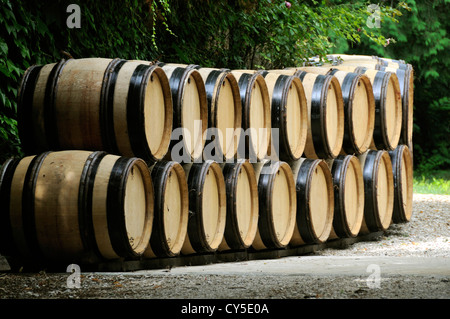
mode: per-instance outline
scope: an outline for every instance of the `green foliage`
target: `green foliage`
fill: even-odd
[[[436,171],[432,174],[421,174],[414,177],[413,188],[415,193],[428,194],[435,194],[450,195],[450,171]]]
[[[87,0],[83,1],[63,0],[52,1],[0,0],[0,27],[4,31],[0,40],[0,150],[0,163],[10,156],[23,156],[17,126],[17,98],[21,77],[27,68],[34,64],[43,64],[56,62],[62,58],[103,57],[153,60],[157,57],[156,34],[150,30],[156,30],[156,26],[162,22],[164,32],[170,33],[168,26],[164,24],[164,14],[169,9],[168,0],[158,0],[110,1],[106,3],[101,1]],[[71,13],[67,12],[67,6],[72,3],[80,5],[81,28],[69,29],[66,22]]]
[[[366,40],[358,44],[354,44],[339,42],[339,46],[335,49],[334,53],[342,53],[376,55],[397,59],[403,59],[414,67],[415,76],[414,97],[414,133],[413,137],[415,164],[416,169],[422,172],[429,172],[433,170],[450,168],[450,124],[450,98],[449,94],[450,80],[450,57],[448,53],[450,49],[450,40],[448,32],[450,28],[449,15],[449,7],[450,1],[446,0],[429,1],[407,0],[406,4],[409,9],[396,24],[389,21],[382,22],[380,32],[396,40],[385,47]]]
[[[233,69],[244,68],[252,69],[259,68],[270,69],[301,65],[308,58],[316,55],[325,56],[333,46],[332,37],[340,37],[352,42],[358,42],[364,37],[369,38],[376,43],[383,44],[386,40],[381,33],[361,31],[362,27],[370,14],[364,2],[349,3],[345,1],[290,1],[289,8],[284,1],[262,0],[261,1],[231,0],[201,1],[197,0],[171,0],[171,15],[166,16],[175,36],[160,31],[162,58],[167,62],[193,63],[213,67],[225,67]],[[382,5],[381,17],[385,20],[396,21],[394,16],[402,14],[399,10]]]

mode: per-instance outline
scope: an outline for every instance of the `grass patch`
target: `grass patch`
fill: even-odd
[[[415,193],[426,194],[437,194],[450,195],[450,170],[443,170],[439,171],[435,171],[427,173],[421,172],[415,172],[414,177],[413,188]]]

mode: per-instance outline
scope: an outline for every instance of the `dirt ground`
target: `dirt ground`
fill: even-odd
[[[450,196],[414,194],[413,217],[409,223],[393,225],[380,237],[372,241],[356,243],[343,249],[326,249],[303,256],[291,256],[277,259],[234,262],[209,265],[175,267],[171,269],[142,270],[127,272],[81,272],[78,277],[68,273],[51,273],[43,271],[36,273],[0,272],[0,301],[31,300],[46,300],[61,301],[78,300],[151,301],[150,305],[163,305],[169,312],[182,313],[183,309],[191,312],[200,310],[184,306],[215,305],[217,315],[219,310],[227,314],[225,301],[245,304],[244,308],[235,310],[249,312],[248,304],[274,301],[273,308],[282,307],[278,300],[288,300],[292,303],[311,299],[334,300],[392,300],[396,299],[445,300],[450,298]],[[369,269],[369,265],[379,265],[383,269],[377,278]]]

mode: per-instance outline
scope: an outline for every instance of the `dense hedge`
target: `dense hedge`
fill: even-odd
[[[159,34],[162,56],[167,60],[173,60],[185,63],[195,63],[213,67],[242,68],[254,69],[259,68],[271,69],[299,65],[306,58],[317,55],[326,55],[332,47],[331,36],[345,39],[351,42],[359,42],[361,38],[366,38],[381,46],[386,40],[379,30],[367,30],[362,28],[370,14],[367,9],[367,3],[360,1],[353,2],[336,0],[326,1],[302,0],[296,1],[266,0],[253,1],[245,0],[217,0],[213,1],[195,0],[170,0],[171,14],[167,16],[167,21],[174,35],[169,34],[161,30]],[[401,14],[400,10],[381,5],[380,15],[383,21],[397,21],[393,16]]]
[[[0,161],[12,155],[21,155],[20,141],[17,133],[16,110],[17,91],[21,75],[29,65],[54,62],[69,55],[76,58],[93,56],[130,59],[159,60],[166,62],[191,63],[214,67],[241,68],[278,68],[297,65],[310,56],[332,52],[334,43],[338,43],[339,52],[365,53],[390,56],[403,59],[413,64],[416,70],[416,100],[415,155],[422,167],[431,169],[448,165],[448,161],[442,160],[448,152],[448,145],[445,138],[448,134],[448,127],[441,129],[434,127],[436,119],[448,116],[448,95],[442,87],[448,86],[448,58],[440,56],[448,46],[446,12],[444,7],[447,0],[436,1],[427,9],[426,20],[422,11],[427,8],[427,4],[416,5],[416,1],[406,1],[412,10],[407,12],[407,5],[403,2],[388,1],[388,5],[380,4],[381,28],[367,28],[366,22],[371,13],[366,9],[369,3],[334,0],[321,1],[239,0],[139,0],[127,1],[117,0],[105,2],[92,0],[76,1],[50,1],[2,0],[0,24],[5,33],[0,40],[0,80],[2,84],[0,91],[1,104],[0,117]],[[81,9],[81,28],[68,29],[66,21],[70,13],[65,11],[70,3],[78,4]],[[397,41],[384,48],[388,37]],[[410,42],[414,41],[415,50],[409,50]]]
[[[425,172],[437,169],[450,169],[450,53],[450,40],[449,36],[450,24],[449,14],[450,0],[428,1],[409,0],[405,1],[410,9],[403,14],[398,23],[392,23],[388,21],[381,23],[381,32],[388,38],[395,39],[387,46],[377,46],[366,40],[354,45],[350,45],[341,42],[335,50],[337,52],[346,52],[354,54],[363,54],[376,55],[406,60],[413,65],[415,73],[414,118],[414,132],[413,137],[416,168],[421,171]]]
[[[22,152],[17,130],[17,95],[21,77],[23,73],[30,65],[52,63],[71,56],[75,58],[88,57],[120,57],[126,59],[138,59],[153,60],[158,55],[153,32],[155,8],[160,8],[160,12],[165,12],[162,6],[166,1],[155,2],[141,1],[110,1],[106,2],[91,0],[78,1],[68,0],[47,1],[1,0],[0,15],[0,26],[4,33],[0,39],[0,98],[1,102],[0,117],[0,162],[11,156],[21,156]],[[80,28],[68,28],[67,21],[73,11],[66,12],[69,4],[78,4],[81,10],[81,19]]]

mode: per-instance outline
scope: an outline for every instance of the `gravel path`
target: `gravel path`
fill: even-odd
[[[450,195],[413,194],[413,214],[409,223],[391,225],[380,240],[375,242],[359,242],[343,250],[327,249],[317,252],[317,255],[348,256],[380,256],[411,257],[415,256],[420,257],[443,257],[450,258]]]
[[[379,240],[356,243],[344,249],[324,249],[308,256],[295,256],[273,260],[237,263],[224,264],[220,265],[231,270],[234,265],[241,272],[221,273],[194,271],[189,267],[174,268],[170,270],[150,270],[122,273],[81,273],[80,288],[68,288],[69,274],[46,273],[42,272],[37,274],[7,273],[0,274],[0,299],[137,299],[155,300],[192,298],[197,299],[316,299],[382,299],[387,298],[450,299],[450,224],[450,196],[414,194],[413,215],[409,223],[392,225]],[[368,283],[369,273],[357,274],[346,274],[338,271],[333,274],[311,274],[299,271],[282,274],[282,265],[293,266],[300,261],[313,259],[317,257],[340,261],[344,258],[365,259],[379,257],[385,262],[409,258],[414,261],[429,261],[431,268],[435,260],[444,266],[444,275],[412,274],[399,274],[391,273],[382,275],[377,287]],[[251,266],[258,262],[262,265],[259,271],[252,270]],[[169,309],[180,313],[182,305],[177,305],[176,309]],[[243,271],[247,266],[249,272]]]

